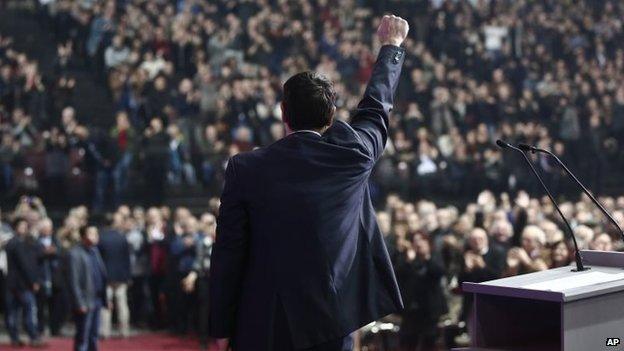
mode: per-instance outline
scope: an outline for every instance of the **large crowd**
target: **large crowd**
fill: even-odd
[[[198,333],[203,344],[207,344],[208,287],[211,250],[214,239],[219,202],[218,198],[211,198],[208,212],[196,216],[186,208],[119,206],[104,223],[96,224],[86,206],[72,208],[62,222],[56,225],[47,217],[46,208],[39,198],[23,197],[14,209],[0,218],[0,290],[3,296],[6,325],[12,340],[19,344],[19,327],[24,324],[32,342],[37,343],[43,334],[62,335],[73,313],[72,286],[68,281],[68,256],[71,249],[82,244],[81,233],[86,230],[99,231],[98,248],[108,275],[106,290],[109,309],[103,310],[99,332],[102,337],[128,336],[132,329],[167,329],[177,334]],[[513,196],[485,191],[466,207],[440,206],[426,200],[411,202],[402,200],[395,194],[388,195],[377,215],[397,276],[406,308],[401,314],[389,318],[400,323],[400,330],[395,340],[406,350],[432,350],[457,346],[469,328],[470,296],[461,294],[461,282],[477,282],[574,264],[569,234],[548,199],[532,198],[522,191]],[[620,234],[586,197],[577,202],[563,202],[561,208],[573,227],[580,249],[624,250],[624,243]],[[624,198],[605,197],[600,200],[620,225],[624,227]],[[21,315],[25,323],[17,323]]]
[[[551,149],[569,163],[596,192],[602,192],[605,182],[622,176],[624,121],[624,63],[622,15],[624,5],[616,1],[395,1],[207,1],[197,0],[163,1],[58,0],[41,2],[39,19],[54,31],[58,49],[52,74],[42,75],[36,62],[10,49],[10,41],[3,37],[0,53],[0,120],[3,139],[0,161],[0,188],[34,192],[47,200],[61,199],[76,204],[87,202],[96,210],[113,208],[130,193],[129,184],[145,186],[139,198],[156,205],[162,202],[167,184],[203,184],[209,192],[219,191],[224,164],[230,155],[268,144],[284,135],[280,117],[281,83],[293,73],[306,69],[318,70],[336,82],[338,119],[348,119],[370,74],[378,44],[372,34],[381,13],[391,10],[410,19],[412,30],[404,45],[408,53],[390,128],[391,143],[377,169],[373,183],[377,202],[392,191],[406,198],[474,197],[481,189],[538,192],[537,184],[519,159],[501,152],[491,142],[497,138],[540,145]],[[117,115],[105,117],[109,130],[92,128],[88,115],[77,116],[73,106],[77,93],[74,72],[87,68],[109,95]],[[533,161],[557,193],[574,194],[573,188],[561,180],[562,172],[548,159],[533,155]],[[90,190],[80,194],[67,185],[79,183]]]
[[[107,225],[98,225],[102,257],[112,277],[109,293],[121,336],[128,335],[129,326],[167,328],[182,334],[192,329],[205,336],[207,272],[224,166],[229,156],[277,141],[284,133],[280,115],[281,83],[294,73],[310,68],[334,80],[338,96],[336,117],[347,121],[369,77],[378,46],[372,29],[386,10],[408,18],[412,29],[405,45],[407,56],[391,121],[389,145],[373,176],[372,185],[381,231],[385,233],[407,308],[401,316],[400,340],[406,349],[432,349],[441,339],[448,348],[464,330],[469,306],[460,288],[462,281],[480,281],[571,264],[569,235],[520,159],[494,147],[496,138],[539,145],[558,154],[597,193],[603,193],[606,179],[621,179],[624,168],[624,77],[624,3],[616,1],[499,1],[477,0],[358,1],[354,0],[238,1],[54,0],[40,2],[37,16],[56,36],[56,56],[51,72],[43,73],[38,62],[16,48],[12,38],[0,35],[0,199],[19,204],[0,223],[0,273],[7,328],[14,334],[20,307],[32,312],[25,324],[34,342],[47,327],[52,334],[61,333],[71,311],[63,279],[65,253],[80,241],[81,232],[110,209]],[[577,201],[578,192],[549,157],[530,156],[555,194],[567,195],[561,210],[571,221],[582,248],[622,250],[622,239],[584,197]],[[94,128],[90,115],[77,115],[75,100],[79,95],[75,73],[86,69],[108,95],[117,114],[104,121],[108,128]],[[197,216],[187,209],[162,207],[166,187],[202,185],[206,190],[208,212]],[[24,247],[32,269],[12,288],[12,273],[1,253],[11,240]],[[624,226],[624,197],[602,197],[604,205]],[[45,209],[73,207],[61,222],[49,220]],[[465,199],[468,205],[444,207],[429,200],[446,198]],[[111,336],[111,314],[104,312],[101,334]],[[138,184],[147,190],[130,200],[129,196]],[[110,253],[121,249],[129,254],[123,260]],[[131,200],[137,207],[121,205]]]

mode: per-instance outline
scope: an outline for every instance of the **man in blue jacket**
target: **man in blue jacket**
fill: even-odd
[[[224,351],[230,344],[235,351],[348,350],[352,348],[350,333],[375,320],[402,309],[402,301],[384,241],[378,227],[370,197],[369,178],[374,165],[383,152],[388,135],[388,120],[404,57],[404,50],[400,47],[408,32],[408,22],[396,16],[384,16],[378,30],[381,48],[367,88],[351,122],[334,121],[336,95],[331,81],[314,72],[302,72],[291,77],[284,85],[282,112],[288,135],[268,147],[235,156],[228,161],[210,272],[210,334],[218,339],[219,348]]]
[[[119,330],[122,337],[127,337],[129,334],[129,321],[130,317],[127,299],[127,291],[128,283],[131,279],[130,262],[130,247],[126,237],[128,220],[122,212],[116,212],[113,216],[113,222],[110,228],[103,230],[100,236],[98,247],[106,269],[108,281],[107,290],[107,296],[109,300],[107,305],[115,306],[119,323]],[[103,337],[107,338],[111,336],[112,322],[112,311],[104,310],[102,313],[102,324],[101,333]]]

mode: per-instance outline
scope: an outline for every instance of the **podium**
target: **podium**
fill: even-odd
[[[455,349],[469,351],[559,351],[624,350],[624,252],[582,251],[584,264],[592,269],[581,272],[572,272],[572,266],[559,268],[480,283],[463,283],[464,292],[474,294],[470,333],[472,347]]]

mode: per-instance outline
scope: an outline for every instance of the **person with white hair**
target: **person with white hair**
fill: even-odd
[[[504,219],[494,221],[489,228],[489,235],[497,245],[507,250],[511,245],[510,241],[513,235],[513,226],[508,220]]]
[[[549,269],[543,257],[543,249],[546,242],[546,236],[543,230],[537,226],[531,225],[524,228],[521,237],[521,246],[510,249],[507,255],[507,268],[505,272],[505,276],[511,276]]]
[[[591,228],[585,225],[580,225],[574,229],[574,234],[576,238],[578,245],[579,250],[588,249],[590,244],[594,238],[595,233]]]
[[[606,233],[602,233],[592,238],[594,239],[590,242],[589,247],[591,250],[608,251],[613,251],[613,241],[611,237]]]

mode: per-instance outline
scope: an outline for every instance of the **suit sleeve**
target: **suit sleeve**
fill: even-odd
[[[404,60],[404,49],[391,45],[386,45],[381,48],[370,79],[362,99],[359,104],[352,120],[351,125],[358,135],[371,157],[376,160],[380,157],[384,150],[388,135],[388,117],[393,107],[394,94],[397,87],[402,65]]]
[[[75,307],[80,308],[88,308],[86,298],[83,294],[80,288],[80,276],[79,267],[78,267],[80,258],[76,253],[70,252],[68,256],[68,262],[69,270],[68,274],[69,284],[69,292],[72,298]]]
[[[211,257],[209,306],[211,306],[209,314],[209,336],[220,338],[231,337],[234,331],[241,289],[248,253],[249,234],[248,229],[248,215],[241,195],[243,192],[239,181],[234,158],[229,160],[225,175],[225,184],[221,199],[221,203],[217,220],[217,233]]]

